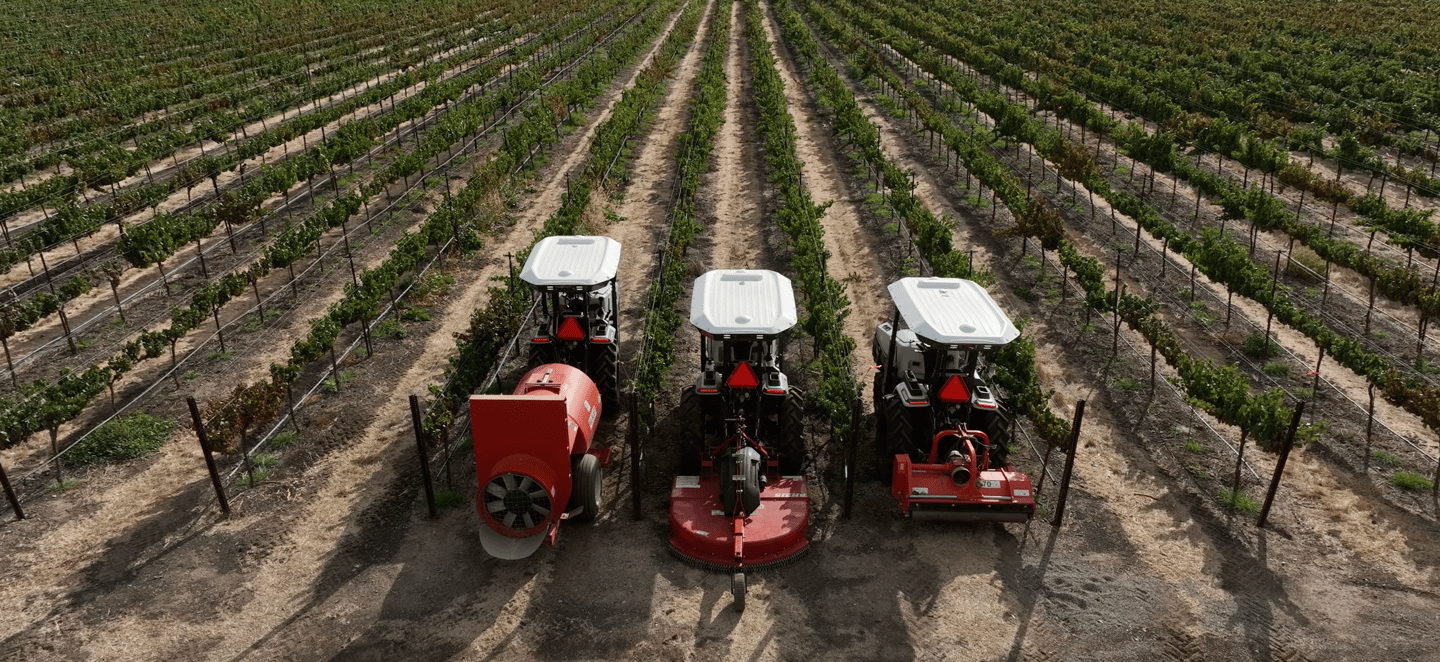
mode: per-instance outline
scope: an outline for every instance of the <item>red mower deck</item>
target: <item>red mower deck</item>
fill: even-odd
[[[807,483],[803,476],[791,476],[772,479],[762,491],[760,508],[736,525],[736,518],[727,515],[721,502],[719,478],[713,475],[698,476],[676,476],[671,490],[671,547],[677,554],[700,565],[719,570],[736,570],[759,569],[792,559],[808,549],[809,500]]]

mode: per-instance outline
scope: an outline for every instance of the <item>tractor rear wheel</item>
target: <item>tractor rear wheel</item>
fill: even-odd
[[[548,344],[534,343],[529,344],[529,355],[527,365],[527,371],[541,365],[555,362],[553,358],[554,348]]]
[[[782,475],[798,475],[802,473],[805,457],[804,428],[804,397],[792,390],[785,398],[782,409],[780,425],[779,468]]]
[[[677,445],[679,454],[677,469],[678,475],[698,475],[701,467],[701,453],[703,449],[704,432],[702,428],[702,413],[694,386],[689,386],[682,391],[677,418],[679,423],[677,433],[679,440]]]
[[[910,413],[897,397],[887,397],[884,402],[884,407],[886,423],[885,451],[889,457],[902,453],[909,454],[913,452],[914,444],[914,431]]]
[[[618,361],[618,346],[614,343],[601,344],[592,349],[592,362],[593,368],[589,372],[602,398],[602,412],[614,414],[619,412],[620,392],[620,385]]]
[[[599,515],[603,477],[601,465],[596,457],[587,453],[578,457],[573,463],[572,470],[573,481],[571,503],[581,508],[581,512],[575,519],[582,521],[592,521]]]

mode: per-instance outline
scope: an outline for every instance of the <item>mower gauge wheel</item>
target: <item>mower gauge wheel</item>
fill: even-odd
[[[734,599],[734,607],[736,612],[743,612],[745,607],[746,589],[747,589],[745,572],[737,572],[732,575],[732,592]]]

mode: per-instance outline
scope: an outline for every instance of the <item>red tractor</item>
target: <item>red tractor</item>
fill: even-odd
[[[877,421],[877,446],[883,459],[892,458],[892,494],[907,517],[964,521],[1024,522],[1033,515],[1035,508],[1031,480],[1025,473],[1014,471],[1008,462],[1010,426],[1001,400],[985,381],[981,355],[1017,339],[1020,333],[983,287],[970,280],[938,278],[904,278],[888,288],[896,307],[894,319],[877,327],[871,350],[880,370],[875,379],[874,401]],[[899,328],[902,318],[907,328]]]
[[[616,276],[621,257],[621,243],[604,236],[552,236],[539,241],[530,252],[520,276],[531,288],[538,300],[538,313],[529,337],[530,365],[564,363],[584,370],[597,385],[607,408],[617,412],[620,383],[618,368],[618,343],[619,292]]]
[[[701,331],[700,375],[682,395],[679,415],[682,427],[680,470],[671,489],[671,550],[683,559],[705,568],[731,572],[736,610],[744,609],[745,571],[773,566],[793,559],[808,549],[809,498],[803,467],[803,398],[783,373],[783,334],[797,322],[794,294],[788,279],[776,272],[759,270],[728,270],[705,273],[694,284],[690,321]]]
[[[480,483],[476,504],[483,523],[479,536],[486,552],[497,558],[511,560],[529,557],[547,540],[553,544],[561,519],[594,520],[600,509],[603,464],[608,464],[609,451],[591,446],[601,409],[601,396],[593,381],[582,370],[563,364],[545,364],[527,371],[512,395],[471,395],[470,402],[475,460]]]

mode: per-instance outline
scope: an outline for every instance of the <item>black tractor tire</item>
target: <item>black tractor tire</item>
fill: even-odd
[[[601,492],[603,484],[603,471],[598,459],[589,453],[580,456],[572,462],[572,494],[570,500],[572,507],[580,507],[581,513],[573,519],[580,521],[592,521],[599,515],[601,500]]]
[[[897,397],[887,397],[884,402],[884,410],[886,421],[886,435],[884,445],[886,453],[889,457],[899,454],[904,453],[913,455],[915,446],[913,422],[910,413]]]
[[[1007,423],[1003,418],[997,416],[988,430],[984,430],[993,448],[990,454],[990,470],[999,470],[1009,465],[1009,446],[1011,439]]]
[[[545,364],[554,363],[554,348],[547,344],[531,343],[529,347],[528,357],[526,371]]]
[[[793,391],[785,396],[781,411],[779,454],[779,468],[782,475],[800,475],[803,471],[806,454],[804,437],[805,419],[805,405],[803,396]]]
[[[701,453],[703,449],[704,432],[702,428],[702,412],[694,386],[688,386],[682,392],[677,417],[678,424],[676,432],[678,440],[677,447],[678,454],[677,475],[698,475],[701,468]]]
[[[618,348],[615,343],[595,345],[591,350],[592,369],[588,372],[600,393],[602,400],[602,413],[612,417],[620,412],[620,384],[618,354]]]

